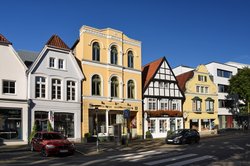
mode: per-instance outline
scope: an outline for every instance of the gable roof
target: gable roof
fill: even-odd
[[[187,81],[193,77],[194,73],[193,69],[192,71],[187,72],[177,76],[176,77],[178,84],[182,91],[185,92],[186,88],[185,87]]]
[[[161,58],[145,65],[142,69],[142,83],[143,91],[145,91],[145,90],[148,86],[148,85],[150,82],[154,77],[157,71],[161,65],[163,61],[166,58],[164,57]]]
[[[8,38],[5,38],[1,33],[0,36],[0,44],[3,43],[4,44],[8,44],[12,45],[13,44],[6,39]]]
[[[18,54],[27,67],[29,68],[36,59],[38,57],[39,53],[37,52],[22,50],[17,51]]]
[[[59,49],[67,50],[69,51],[70,49],[63,41],[58,35],[52,35],[51,37],[46,44],[48,47],[51,47]]]

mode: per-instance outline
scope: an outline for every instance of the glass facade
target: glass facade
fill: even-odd
[[[0,109],[0,138],[3,139],[11,140],[12,139],[22,139],[22,115],[21,110],[15,109]]]

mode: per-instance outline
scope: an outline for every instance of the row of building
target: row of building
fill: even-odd
[[[165,137],[167,132],[182,128],[194,128],[203,133],[214,133],[219,128],[229,128],[238,127],[233,117],[235,113],[226,108],[228,79],[237,73],[238,69],[246,65],[234,63],[223,64],[214,62],[194,68],[183,66],[172,69],[165,57],[156,60],[142,67],[141,42],[127,37],[123,32],[112,29],[100,29],[84,26],[80,29],[79,37],[71,48],[67,46],[59,36],[53,35],[47,42],[40,53],[28,51],[15,51],[11,42],[0,34],[0,140],[7,144],[16,143],[27,143],[33,126],[37,126],[39,130],[47,130],[49,121],[54,130],[62,133],[72,140],[80,142],[85,135],[89,135],[112,139],[118,135],[129,133],[131,138],[144,138],[148,132],[155,138]]]

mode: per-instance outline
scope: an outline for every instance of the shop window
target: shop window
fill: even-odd
[[[74,138],[74,114],[72,113],[56,113],[55,111],[54,116],[54,130],[57,131],[70,138]]]
[[[149,124],[148,125],[148,129],[151,133],[155,133],[156,131],[156,120],[155,119],[151,119]]]
[[[35,111],[35,122],[37,126],[37,130],[40,131],[47,131],[48,116],[48,112],[44,111]]]
[[[0,139],[5,139],[9,140],[14,139],[22,139],[22,121],[21,110],[9,109],[0,109]]]
[[[161,120],[159,120],[160,126],[160,133],[166,133],[167,131],[167,120],[165,119]]]

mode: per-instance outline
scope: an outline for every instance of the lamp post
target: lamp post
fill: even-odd
[[[96,130],[97,138],[96,142],[97,152],[99,152],[99,147],[98,134],[99,130],[98,132],[98,108],[96,105],[95,109],[96,117],[95,122],[96,120]]]

